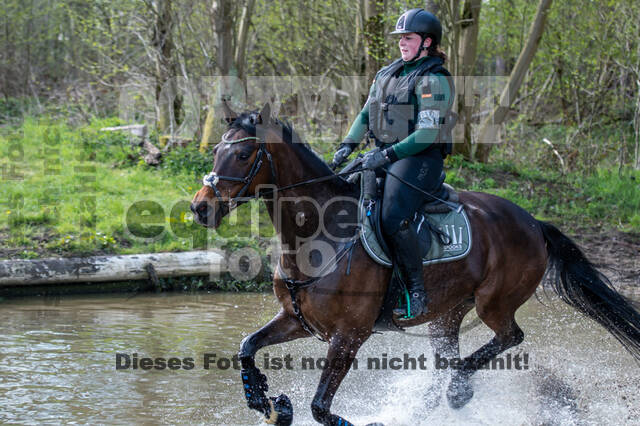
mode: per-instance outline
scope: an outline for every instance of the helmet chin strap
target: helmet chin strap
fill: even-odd
[[[420,55],[423,50],[427,50],[428,48],[424,46],[424,41],[426,40],[427,36],[421,36],[421,39],[420,46],[417,51],[413,58],[405,62],[411,62],[417,59]]]

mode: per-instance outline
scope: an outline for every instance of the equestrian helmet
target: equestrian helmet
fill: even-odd
[[[395,29],[391,34],[396,34],[417,33],[422,35],[423,39],[427,37],[431,37],[433,41],[434,45],[439,45],[442,37],[442,25],[437,17],[421,8],[417,8],[404,12],[399,18],[396,24]]]

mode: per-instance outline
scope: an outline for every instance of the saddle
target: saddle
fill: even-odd
[[[468,218],[463,209],[453,210],[451,206],[436,200],[429,200],[415,213],[411,226],[415,226],[422,250],[423,265],[451,261],[463,258],[468,254],[471,248],[471,231]],[[378,263],[386,267],[392,267],[391,252],[382,232],[381,220],[382,180],[376,179],[373,172],[361,172],[360,226],[361,232],[360,238],[368,254]],[[459,198],[457,192],[450,185],[443,183],[445,176],[443,172],[440,183],[443,189],[437,197],[454,205],[459,205]]]
[[[422,251],[423,265],[453,261],[466,257],[470,251],[472,243],[470,223],[463,208],[454,209],[456,204],[460,207],[458,193],[449,185],[444,183],[445,173],[439,178],[442,190],[438,196],[441,200],[448,201],[449,205],[445,204],[438,200],[428,200],[415,214],[411,225],[416,228]],[[358,176],[361,185],[360,208],[360,239],[366,251],[373,260],[386,267],[394,269],[381,311],[374,327],[375,331],[403,331],[393,320],[393,310],[402,298],[406,287],[402,281],[401,275],[392,262],[391,252],[382,232],[381,219],[381,207],[383,179],[377,178],[373,171],[362,171]]]

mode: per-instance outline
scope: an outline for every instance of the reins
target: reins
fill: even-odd
[[[248,201],[270,193],[287,190],[306,185],[327,181],[336,178],[353,174],[365,170],[361,168],[345,172],[312,178],[307,180],[287,185],[281,187],[277,186],[277,177],[275,171],[275,166],[271,155],[266,148],[266,144],[257,137],[250,136],[234,140],[227,139],[226,134],[222,136],[222,143],[230,144],[252,140],[257,141],[259,145],[258,153],[247,176],[241,177],[218,175],[214,172],[209,173],[203,177],[203,185],[212,188],[216,196],[220,202],[224,202],[222,195],[216,185],[219,180],[224,180],[236,182],[242,182],[245,184],[235,197],[228,200],[227,203],[234,203],[237,199],[242,198],[242,201]],[[254,194],[246,197],[244,195],[262,166],[263,161],[262,156],[265,156],[270,164],[272,179],[276,187],[268,189],[258,194]]]
[[[370,169],[362,168],[353,168],[347,171],[314,178],[280,187],[277,184],[277,177],[272,157],[267,149],[265,143],[255,136],[250,136],[233,140],[228,139],[225,133],[222,137],[222,143],[230,144],[253,140],[259,142],[259,149],[248,175],[243,178],[238,177],[218,175],[214,172],[205,175],[202,182],[204,186],[208,186],[212,188],[216,196],[221,203],[225,203],[219,190],[216,186],[219,180],[224,180],[244,183],[243,187],[234,198],[230,198],[227,203],[232,204],[237,203],[237,199],[241,198],[243,202],[258,198],[271,193],[291,189],[309,184],[318,183],[364,171]],[[271,188],[259,193],[244,197],[244,195],[262,166],[263,161],[262,156],[266,156],[270,165],[272,181],[274,182],[275,188]],[[461,211],[462,205],[449,202],[434,195],[401,178],[387,169],[386,173],[413,189],[438,201],[457,213]]]

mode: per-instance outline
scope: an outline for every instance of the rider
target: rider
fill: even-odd
[[[359,144],[368,128],[370,136],[375,140],[377,148],[367,153],[363,160],[363,167],[372,169],[383,168],[429,193],[437,194],[442,190],[440,177],[443,171],[443,160],[451,151],[451,128],[453,124],[450,112],[454,96],[453,81],[450,74],[443,66],[446,56],[438,48],[442,35],[442,25],[434,15],[418,7],[401,15],[392,34],[400,35],[399,45],[401,57],[378,72],[372,84],[366,104],[352,125],[347,137],[340,145],[333,159],[334,164],[341,164]],[[388,175],[385,181],[381,218],[384,233],[391,247],[410,294],[411,314],[416,316],[426,313],[428,300],[424,287],[421,253],[416,227],[413,222],[416,211],[429,197]],[[407,315],[406,309],[393,311],[398,315]]]

